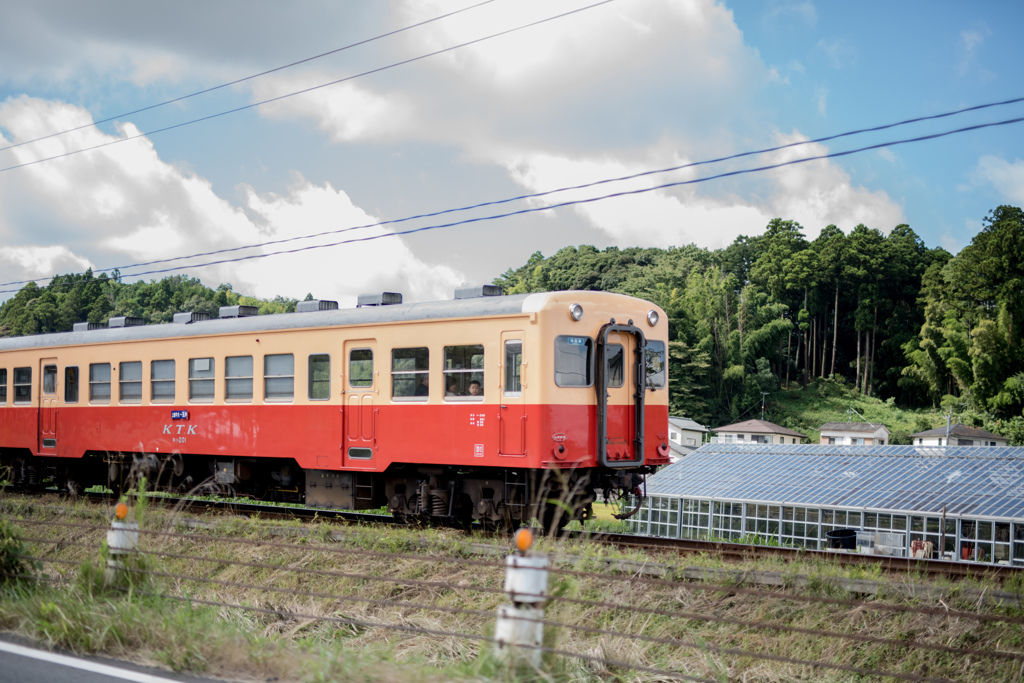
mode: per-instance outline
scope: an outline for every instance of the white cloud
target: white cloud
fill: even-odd
[[[822,87],[818,87],[815,92],[818,114],[823,117],[827,116],[827,101],[829,93],[829,89]]]
[[[972,174],[975,184],[987,183],[992,185],[996,190],[1010,201],[1020,204],[1024,204],[1024,160],[1015,159],[1012,163],[998,157],[988,155],[980,158]]]
[[[835,69],[842,69],[854,65],[856,62],[858,54],[855,46],[845,39],[841,38],[830,42],[822,37],[816,45],[817,49],[824,54],[830,66]]]
[[[0,221],[7,244],[66,242],[65,246],[7,248],[3,257],[18,280],[86,269],[93,260],[87,254],[96,254],[102,268],[202,252],[222,250],[357,224],[374,223],[375,219],[353,205],[346,194],[328,186],[316,187],[300,178],[286,197],[261,196],[248,189],[245,206],[234,206],[214,193],[209,181],[160,160],[149,140],[142,138],[22,169],[6,177],[0,196]],[[450,268],[429,266],[417,259],[399,238],[389,238],[363,244],[307,251],[300,254],[189,269],[211,287],[229,281],[237,291],[270,298],[277,295],[299,298],[311,291],[325,298],[353,299],[357,293],[377,288],[405,290],[410,300],[439,297],[461,282],[461,276]],[[84,110],[62,103],[22,97],[0,105],[0,126],[12,133],[14,143],[52,130],[73,127],[91,121]],[[21,162],[118,139],[94,129],[88,129],[10,151]],[[37,226],[15,214],[37,206],[50,225],[46,238],[40,235]],[[192,263],[231,258],[254,252],[244,251],[186,261]],[[127,124],[120,128],[120,138],[137,134],[137,129]],[[173,264],[157,264],[143,270],[166,268]],[[121,269],[129,279],[133,269]]]
[[[970,28],[962,30],[960,34],[959,59],[957,66],[957,71],[960,76],[966,76],[978,58],[978,54],[981,48],[992,34],[991,30],[985,22],[977,22]],[[981,70],[985,80],[990,80],[994,77],[989,71]]]

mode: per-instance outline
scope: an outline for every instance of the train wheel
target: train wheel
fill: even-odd
[[[544,534],[554,536],[559,536],[564,528],[571,520],[571,514],[560,501],[553,501],[549,500],[544,503],[541,511],[540,522]]]

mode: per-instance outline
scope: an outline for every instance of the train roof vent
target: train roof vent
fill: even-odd
[[[258,308],[254,306],[235,305],[237,306],[222,306],[219,310],[219,317],[223,319],[228,318],[253,317],[258,315]]]
[[[110,328],[117,328],[137,326],[141,326],[145,324],[144,318],[139,317],[127,316],[109,317],[107,325]]]
[[[210,319],[210,315],[202,312],[181,312],[173,314],[173,323],[186,324],[208,320]]]
[[[296,307],[296,312],[307,312],[331,310],[337,310],[339,306],[337,301],[323,300],[318,300],[314,299],[310,300],[297,302]]]
[[[393,292],[382,292],[374,294],[363,294],[358,296],[357,303],[357,307],[370,306],[380,306],[398,304],[402,304],[402,294]]]
[[[73,327],[73,331],[77,332],[88,331],[107,328],[107,323],[80,322],[78,323],[74,323]]]
[[[493,296],[502,296],[503,290],[500,286],[494,285],[484,285],[473,287],[465,287],[456,289],[454,297],[456,300],[461,299],[466,299]]]

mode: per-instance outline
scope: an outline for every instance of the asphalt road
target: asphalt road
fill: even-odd
[[[222,681],[177,675],[173,673],[114,660],[91,657],[80,657],[39,649],[24,639],[4,635],[0,640],[0,683],[122,683],[126,681],[137,683],[223,683]]]

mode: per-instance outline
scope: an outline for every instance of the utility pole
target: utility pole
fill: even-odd
[[[769,394],[771,392],[761,392],[762,398],[761,414],[761,418],[762,422],[764,418],[764,408],[765,396]]]

